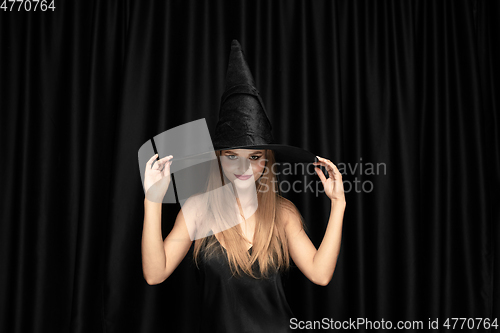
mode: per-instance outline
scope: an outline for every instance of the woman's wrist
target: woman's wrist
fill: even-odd
[[[332,208],[337,207],[345,207],[346,205],[346,203],[345,198],[341,198],[339,199],[331,199],[331,206]]]
[[[147,206],[156,206],[156,207],[160,206],[160,207],[162,206],[162,202],[158,202],[149,200],[146,196],[144,200],[144,205]]]

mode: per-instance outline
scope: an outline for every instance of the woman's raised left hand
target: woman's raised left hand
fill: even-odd
[[[315,170],[320,178],[324,188],[326,195],[333,201],[344,201],[345,203],[345,198],[343,185],[342,176],[338,169],[330,160],[317,156],[319,162],[315,162],[312,164],[316,165]],[[326,168],[328,172],[329,178],[326,178],[322,170],[316,166],[320,165]]]

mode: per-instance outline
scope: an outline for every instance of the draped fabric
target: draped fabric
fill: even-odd
[[[56,11],[32,12],[0,9],[0,331],[12,333],[37,332],[193,332],[199,317],[199,292],[191,251],[167,281],[150,287],[142,277],[141,252],[144,195],[137,160],[138,148],[153,136],[176,126],[205,117],[211,132],[216,126],[231,40],[239,39],[267,110],[276,142],[301,147],[333,161],[344,174],[346,197],[342,245],[334,276],[328,287],[313,285],[295,266],[283,281],[288,302],[298,320],[346,320],[360,318],[377,321],[421,320],[426,328],[430,320],[440,319],[440,332],[445,318],[500,318],[500,146],[499,93],[500,83],[500,3],[492,0],[404,1],[126,1],[87,1],[55,1]],[[284,191],[284,195],[295,203],[306,221],[307,231],[316,248],[320,245],[329,215],[329,200],[315,184],[300,191]],[[162,234],[167,236],[180,206],[164,204]]]

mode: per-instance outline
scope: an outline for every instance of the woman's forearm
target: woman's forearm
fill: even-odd
[[[320,246],[317,251],[313,259],[313,265],[319,281],[324,285],[328,284],[332,278],[336,266],[337,260],[340,250],[342,231],[343,219],[346,203],[344,200],[337,201],[332,199],[331,206],[331,211],[326,231]]]
[[[142,240],[141,246],[142,254],[143,275],[148,284],[153,284],[162,283],[166,268],[166,257],[162,235],[161,224],[161,216],[162,204],[160,203],[152,202],[145,198],[144,203],[144,218]]]

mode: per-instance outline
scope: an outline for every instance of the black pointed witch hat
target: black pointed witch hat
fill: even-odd
[[[307,164],[317,161],[316,156],[312,153],[304,149],[275,142],[272,133],[272,126],[268,118],[264,104],[257,88],[238,41],[233,39],[227,72],[224,92],[221,98],[218,122],[215,129],[214,135],[210,135],[204,119],[200,119],[164,132],[156,136],[141,146],[139,150],[139,164],[142,179],[144,183],[144,166],[154,152],[161,156],[174,155],[171,172],[181,177],[183,171],[190,179],[194,173],[190,168],[197,166],[204,167],[205,161],[210,163],[215,159],[214,151],[234,149],[265,149],[274,150],[277,163],[302,163]],[[197,191],[187,191],[185,183],[181,194],[177,192],[174,178],[172,176],[174,191],[168,191],[163,200],[164,203],[171,202],[179,202],[178,194],[184,200]]]
[[[231,49],[226,77],[225,90],[222,96],[219,114],[219,120],[216,126],[215,133],[212,139],[214,150],[245,149],[269,149],[274,150],[278,162],[295,162],[310,163],[315,162],[316,158],[314,154],[304,149],[292,146],[276,143],[272,134],[272,126],[268,118],[263,101],[255,85],[254,79],[245,59],[240,43],[236,40],[232,40]]]

